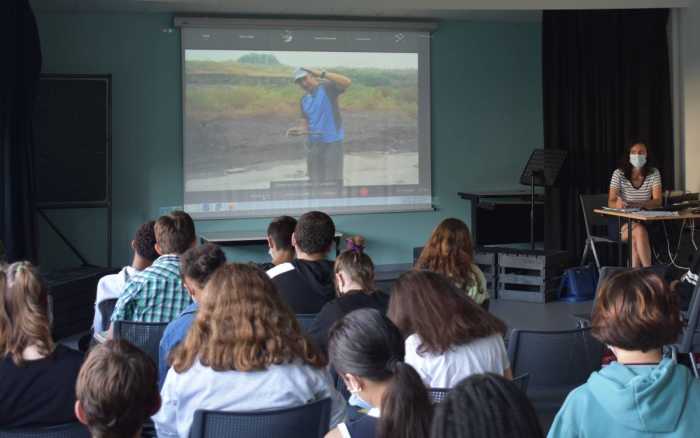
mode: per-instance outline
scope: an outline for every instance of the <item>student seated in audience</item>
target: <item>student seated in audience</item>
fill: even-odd
[[[181,313],[192,301],[182,282],[180,268],[180,255],[196,244],[196,238],[194,224],[191,218],[186,212],[176,211],[168,215],[159,217],[154,226],[156,241],[155,250],[160,256],[150,267],[130,278],[123,293],[119,298],[111,319],[113,321],[119,320],[149,322],[169,322]]]
[[[446,398],[436,408],[431,430],[431,438],[543,438],[543,433],[536,412],[525,394],[512,382],[500,376],[489,373],[474,375],[462,381],[449,392]]]
[[[489,295],[485,277],[481,270],[474,262],[474,251],[469,229],[465,223],[458,219],[449,218],[442,221],[434,230],[415,264],[415,269],[429,270],[445,275],[453,281],[458,288],[462,290],[478,304],[488,309]]]
[[[599,289],[592,316],[592,333],[594,337],[611,348],[618,360],[591,375],[586,383],[571,392],[557,415],[547,437],[684,437],[697,436],[700,426],[700,383],[687,368],[662,355],[662,346],[676,343],[682,327],[676,295],[670,292],[664,281],[653,272],[636,270],[617,273],[605,280]]]
[[[347,314],[361,308],[375,308],[383,314],[387,312],[388,296],[375,288],[374,280],[374,266],[370,257],[364,253],[364,239],[360,236],[355,236],[350,241],[350,248],[342,253],[336,258],[334,266],[336,290],[338,297],[332,301],[324,305],[309,329],[308,334],[318,347],[325,353],[327,349],[328,332],[333,324]]]
[[[327,214],[317,211],[313,211],[304,214],[299,218],[292,237],[292,244],[295,249],[296,259],[291,262],[283,263],[267,271],[283,299],[296,314],[311,314],[318,313],[325,304],[333,299],[335,295],[333,280],[333,263],[325,259],[333,244],[335,233],[335,226],[332,220]]]
[[[159,349],[159,384],[161,388],[169,367],[168,358],[171,350],[184,339],[194,319],[201,301],[203,292],[208,280],[215,271],[226,262],[226,256],[218,245],[209,243],[188,250],[181,256],[180,267],[184,285],[193,301],[179,316],[168,324],[161,339]]]
[[[386,317],[375,309],[360,309],[347,314],[332,327],[329,340],[329,357],[332,365],[345,382],[347,388],[372,407],[367,414],[361,416],[353,421],[339,424],[337,428],[327,434],[325,438],[428,438],[432,412],[432,406],[426,389],[420,377],[412,367],[403,361],[404,353],[403,337],[396,326]]]
[[[455,286],[453,282],[445,276],[429,271],[408,271],[395,282],[390,300],[388,315],[405,336],[406,362],[413,366],[429,388],[451,388],[463,379],[473,374],[490,372],[513,378],[503,339],[506,329],[505,324],[482,308]]]
[[[195,410],[201,409],[244,412],[287,408],[326,398],[332,398],[331,425],[335,425],[344,420],[346,409],[345,401],[335,390],[330,378],[323,355],[302,335],[295,316],[282,301],[273,284],[263,271],[252,265],[228,264],[216,270],[207,284],[196,318],[185,339],[172,353],[172,367],[168,372],[161,393],[163,403],[161,409],[153,418],[159,437],[188,437]]]
[[[133,257],[131,265],[123,267],[121,271],[115,274],[106,275],[99,280],[97,287],[95,306],[95,314],[93,324],[93,333],[100,333],[109,327],[103,327],[103,316],[100,312],[99,308],[99,304],[106,300],[119,298],[123,291],[125,286],[129,279],[138,273],[149,267],[159,256],[155,248],[156,242],[154,228],[155,221],[150,221],[141,225],[138,229],[134,238],[131,242],[131,247],[133,251]],[[110,315],[106,315],[108,319],[104,322],[108,325]]]
[[[260,267],[265,270],[271,269],[278,265],[293,261],[295,257],[295,251],[292,245],[291,238],[297,223],[295,218],[288,216],[281,216],[272,220],[267,229],[268,252],[271,258],[271,262],[261,264]]]
[[[157,388],[157,376],[155,366],[150,358],[139,349],[123,340],[110,340],[102,345],[96,346],[89,354],[79,373],[76,389],[77,400],[74,407],[75,413],[79,421],[87,426],[93,438],[140,438],[143,424],[149,417],[157,412],[160,406],[160,398]]]
[[[75,384],[84,355],[53,342],[50,330],[49,300],[47,288],[36,267],[27,262],[18,262],[0,270],[0,429],[50,426],[77,421],[72,408],[75,398]]]

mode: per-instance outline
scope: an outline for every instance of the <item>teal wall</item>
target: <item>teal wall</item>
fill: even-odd
[[[467,203],[458,198],[457,192],[479,188],[511,188],[516,186],[523,165],[533,148],[542,147],[543,139],[540,23],[497,23],[452,21],[440,24],[432,39],[432,183],[436,212],[342,215],[334,217],[338,228],[348,234],[363,234],[368,239],[368,251],[378,264],[406,263],[412,261],[412,248],[422,244],[434,226],[443,218],[453,216],[466,219]],[[180,39],[178,32],[163,32],[173,24],[171,15],[142,14],[104,15],[76,14],[39,14],[37,18],[42,42],[43,71],[49,73],[91,73],[112,75],[113,181],[114,218],[113,231],[113,265],[122,265],[129,261],[129,241],[136,227],[145,220],[157,216],[163,207],[182,204]],[[80,210],[52,213],[52,218],[91,262],[105,263],[105,213],[100,211]],[[41,226],[41,262],[44,269],[74,265],[77,261],[46,227]],[[197,222],[198,230],[264,230],[268,219]],[[231,258],[264,260],[266,255],[264,247],[228,254]]]

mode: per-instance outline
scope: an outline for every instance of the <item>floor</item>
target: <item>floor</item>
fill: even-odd
[[[548,303],[537,303],[497,300],[492,300],[488,310],[506,323],[509,329],[548,330],[563,330],[576,328],[576,319],[573,315],[579,314],[589,315],[592,309],[593,301],[587,301],[576,303],[570,303],[562,301],[556,301]]]

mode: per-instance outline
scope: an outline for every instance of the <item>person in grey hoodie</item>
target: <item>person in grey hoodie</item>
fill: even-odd
[[[599,437],[700,437],[700,380],[695,379],[687,368],[662,355],[661,347],[675,342],[682,328],[676,294],[671,293],[662,279],[652,272],[636,270],[617,273],[601,284],[593,314],[592,335],[612,348],[618,360],[592,374],[586,383],[571,392],[557,415],[547,438],[572,437],[590,438]]]

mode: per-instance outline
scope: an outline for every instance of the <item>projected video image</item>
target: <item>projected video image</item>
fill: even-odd
[[[316,187],[357,188],[419,184],[418,109],[418,53],[313,52],[229,50],[189,50],[185,51],[185,160],[186,192],[253,191],[265,190],[269,199],[275,199],[274,188]]]

